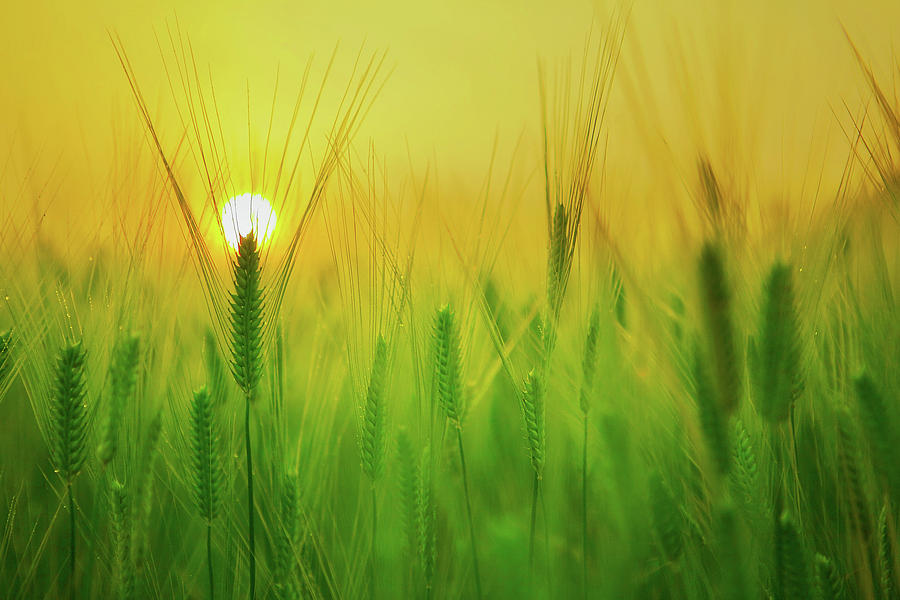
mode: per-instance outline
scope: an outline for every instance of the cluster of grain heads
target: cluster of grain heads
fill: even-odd
[[[231,299],[231,345],[232,355],[231,368],[233,376],[245,399],[245,434],[248,499],[248,528],[250,599],[255,597],[256,568],[253,485],[253,471],[251,437],[251,404],[255,398],[262,373],[264,294],[261,284],[261,273],[260,256],[253,231],[240,238],[237,255],[232,263],[234,290]]]
[[[134,597],[135,581],[135,572],[132,560],[131,544],[132,528],[131,508],[130,501],[124,485],[113,479],[109,489],[111,516],[111,534],[113,553],[113,597],[122,600],[129,600]]]
[[[805,547],[801,536],[794,520],[788,512],[784,511],[776,521],[774,550],[775,554],[776,584],[775,600],[804,600],[813,598],[813,588],[809,572]]]
[[[278,600],[288,600],[299,597],[299,593],[296,577],[296,551],[298,543],[300,519],[299,483],[296,474],[284,473],[281,486],[279,523],[275,541],[274,587],[275,595]]]
[[[708,344],[707,360],[711,363],[717,403],[724,418],[732,414],[739,406],[741,387],[740,369],[732,319],[731,295],[726,275],[725,262],[721,245],[708,241],[702,249],[699,263],[700,285],[703,318]]]
[[[846,593],[841,576],[833,562],[825,556],[817,553],[815,556],[815,563],[816,575],[819,597],[823,600],[846,600]]]
[[[897,497],[900,493],[900,461],[898,461],[898,440],[897,431],[893,426],[884,398],[873,380],[868,374],[864,373],[854,378],[853,382],[858,402],[860,420],[870,444],[874,469],[881,483]]]
[[[433,327],[433,372],[434,388],[438,396],[438,402],[452,426],[456,429],[459,456],[465,497],[477,596],[481,598],[481,580],[474,525],[462,434],[462,372],[460,339],[454,312],[448,304],[436,311]]]
[[[72,490],[73,482],[82,469],[87,457],[86,438],[87,434],[88,416],[86,404],[85,358],[86,354],[81,342],[66,346],[61,349],[57,358],[50,407],[52,427],[51,432],[51,454],[55,470],[66,484],[70,519],[70,537],[69,542],[70,558],[70,583],[73,595],[74,591],[76,529],[76,516]]]
[[[137,376],[137,369],[140,355],[139,348],[139,336],[128,334],[118,339],[114,346],[109,372],[109,393],[107,397],[107,409],[100,435],[100,442],[98,448],[98,457],[104,466],[108,465],[116,455],[119,441],[119,433],[127,402],[131,397],[135,387]]]
[[[208,390],[204,387],[194,393],[190,408],[190,435],[191,457],[190,485],[199,514],[205,520],[207,529],[207,559],[210,598],[214,597],[214,582],[212,558],[212,531],[213,523],[219,513],[224,479],[219,444],[219,438],[213,406]]]
[[[756,398],[757,410],[765,419],[774,424],[782,422],[788,418],[793,403],[802,390],[798,317],[795,304],[791,268],[782,262],[777,262],[771,269],[765,285],[756,370],[759,386],[759,391]]]

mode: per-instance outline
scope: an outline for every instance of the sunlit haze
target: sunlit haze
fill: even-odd
[[[259,244],[262,245],[269,241],[274,233],[277,221],[276,215],[269,201],[259,194],[246,193],[232,198],[224,205],[222,212],[222,226],[226,240],[230,247],[237,250],[241,238],[253,231]]]

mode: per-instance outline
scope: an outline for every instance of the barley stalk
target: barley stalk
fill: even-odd
[[[231,368],[234,379],[244,395],[245,405],[245,436],[248,498],[249,596],[252,600],[255,596],[256,570],[255,531],[255,510],[253,494],[253,469],[251,435],[251,405],[256,397],[262,371],[264,293],[260,282],[261,276],[260,256],[253,231],[240,239],[237,255],[232,263],[234,290],[231,301],[231,343],[232,357]]]
[[[214,598],[214,581],[212,559],[212,545],[211,540],[213,523],[219,511],[222,483],[224,478],[219,449],[219,441],[211,399],[208,390],[204,387],[194,393],[190,409],[191,437],[191,486],[198,511],[207,524],[207,562],[209,581],[209,597]]]
[[[134,390],[136,382],[139,357],[139,338],[133,334],[124,336],[116,341],[109,370],[110,391],[108,401],[106,419],[101,430],[101,439],[98,449],[98,455],[103,465],[108,465],[114,458],[118,449],[119,433],[126,405]]]
[[[58,354],[50,406],[53,432],[51,452],[55,470],[63,480],[66,486],[70,519],[69,556],[69,583],[72,596],[75,596],[76,544],[76,515],[72,488],[75,479],[82,469],[87,457],[86,440],[88,419],[85,401],[86,392],[85,371],[85,350],[80,342],[63,347]]]

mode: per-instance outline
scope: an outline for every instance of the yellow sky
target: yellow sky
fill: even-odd
[[[396,164],[404,164],[407,146],[416,160],[433,160],[445,179],[475,185],[483,179],[495,138],[506,161],[520,134],[524,135],[523,171],[536,168],[538,132],[537,59],[553,62],[580,50],[593,21],[595,34],[602,31],[615,4],[570,0],[550,1],[522,0],[384,1],[330,0],[253,2],[229,0],[212,2],[91,0],[76,2],[9,2],[0,21],[0,157],[5,161],[0,180],[7,203],[11,188],[32,197],[49,181],[57,196],[55,210],[85,202],[85,188],[108,180],[114,148],[121,159],[126,144],[144,144],[136,111],[108,35],[118,34],[133,63],[142,88],[171,144],[178,138],[157,38],[167,43],[167,28],[178,24],[192,44],[200,65],[212,73],[228,139],[246,145],[248,87],[251,95],[251,122],[262,128],[278,66],[285,96],[289,96],[308,56],[314,52],[320,68],[337,42],[342,45],[331,80],[339,89],[359,47],[388,51],[387,66],[393,71],[360,133]],[[716,0],[634,0],[608,123],[610,185],[628,206],[611,211],[641,215],[653,196],[687,178],[698,151],[736,172],[753,170],[765,185],[762,195],[796,190],[813,164],[842,164],[847,152],[834,112],[845,118],[844,101],[857,110],[867,94],[841,29],[842,23],[879,72],[889,74],[895,23],[900,22],[900,3],[869,0],[769,0],[740,2]]]

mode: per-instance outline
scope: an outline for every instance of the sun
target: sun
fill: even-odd
[[[264,245],[272,236],[276,227],[277,218],[270,202],[264,196],[257,194],[246,193],[231,198],[224,206],[222,212],[222,227],[227,242],[232,249],[237,250],[242,237],[253,231],[259,245]]]

